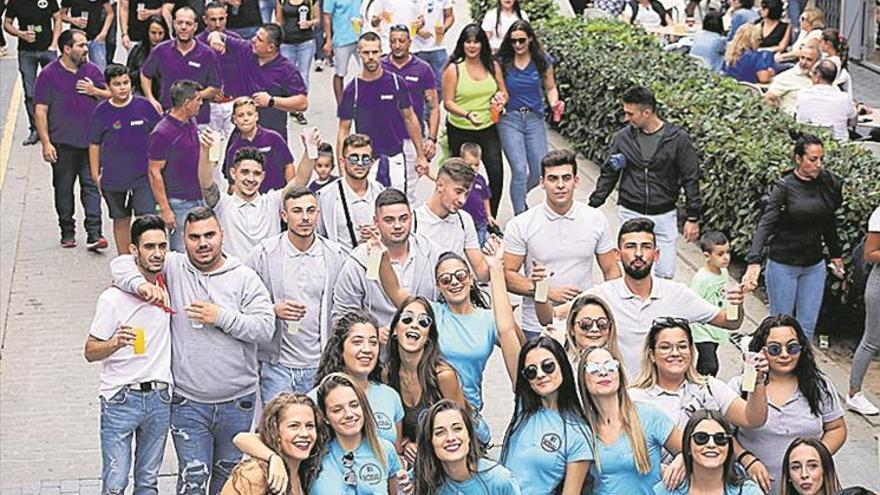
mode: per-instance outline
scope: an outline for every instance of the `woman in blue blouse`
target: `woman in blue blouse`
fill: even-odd
[[[705,61],[714,73],[720,72],[726,48],[727,40],[723,33],[723,29],[722,16],[718,11],[712,10],[705,15],[702,26],[702,30],[695,33],[689,54],[698,57]]]
[[[737,32],[732,41],[728,44],[722,69],[723,74],[730,76],[739,81],[750,83],[770,83],[775,73],[773,67],[774,59],[771,51],[757,51],[760,44],[761,29],[758,25],[751,24],[740,28]]]

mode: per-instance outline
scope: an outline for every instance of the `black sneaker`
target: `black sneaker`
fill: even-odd
[[[29,146],[37,144],[39,141],[39,136],[37,132],[35,131],[31,131],[27,138],[22,142],[22,146]]]
[[[308,125],[308,121],[307,120],[302,112],[292,112],[291,115],[297,123],[298,124],[303,126]]]
[[[319,60],[314,64],[314,68],[315,72],[323,72],[324,68],[324,62],[323,60]]]

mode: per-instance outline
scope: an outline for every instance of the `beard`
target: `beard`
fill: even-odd
[[[650,275],[652,268],[653,264],[649,262],[645,261],[645,265],[643,267],[639,268],[634,267],[630,264],[623,264],[625,274],[636,280],[641,280],[645,278]]]

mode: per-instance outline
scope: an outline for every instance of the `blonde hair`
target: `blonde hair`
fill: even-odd
[[[665,330],[675,328],[679,328],[686,333],[688,340],[690,352],[690,361],[685,372],[685,381],[701,386],[706,385],[706,377],[700,375],[696,368],[696,362],[697,352],[690,327],[678,326],[665,326],[654,324],[644,340],[640,371],[631,386],[635,388],[646,389],[658,384],[658,374],[656,361],[652,359],[658,335]]]
[[[322,379],[318,388],[318,404],[321,411],[328,418],[326,411],[326,398],[330,391],[338,387],[348,387],[352,389],[355,394],[362,409],[364,418],[364,422],[362,430],[362,434],[368,442],[375,457],[379,461],[383,468],[387,469],[387,461],[385,453],[377,434],[377,427],[372,409],[365,394],[349,375],[337,372],[328,374]],[[336,438],[336,432],[331,427],[330,434],[332,438]]]
[[[610,328],[608,334],[608,339],[605,345],[614,352],[619,354],[617,344],[616,325],[610,305],[605,300],[598,296],[593,294],[583,294],[574,299],[566,320],[566,333],[564,347],[568,356],[570,361],[576,366],[583,350],[578,348],[574,335],[576,330],[575,327],[577,315],[583,308],[589,305],[595,305],[601,307],[610,323]]]
[[[585,378],[587,358],[591,353],[600,350],[604,350],[620,363],[619,372],[619,387],[617,391],[617,398],[622,420],[623,432],[629,440],[637,470],[641,474],[645,474],[651,471],[651,462],[648,452],[647,442],[636,407],[630,398],[627,391],[627,381],[625,368],[619,352],[603,347],[592,347],[585,350],[581,357],[578,366],[578,383],[584,411],[587,417],[588,424],[593,432],[593,447],[596,469],[601,473],[601,464],[599,456],[599,450],[595,444],[599,435],[596,425],[600,423],[600,416],[599,411],[587,387]]]
[[[757,49],[760,44],[761,36],[761,26],[750,24],[740,27],[737,31],[732,41],[728,45],[724,59],[728,67],[735,65],[740,59],[746,51]]]
[[[801,15],[810,25],[812,30],[821,29],[825,29],[825,20],[823,12],[819,9],[815,7],[807,7],[802,11]]]

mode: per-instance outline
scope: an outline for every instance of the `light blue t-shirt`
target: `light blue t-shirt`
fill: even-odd
[[[346,453],[335,438],[329,445],[329,450],[322,460],[320,474],[310,487],[310,494],[315,495],[388,495],[388,480],[395,477],[401,469],[401,465],[393,444],[379,437],[386,459],[385,468],[374,454],[368,441],[364,439],[354,452],[354,462],[352,469],[357,479],[357,486],[346,485],[344,475],[346,471],[342,458]]]
[[[651,468],[649,472],[643,475],[638,472],[628,436],[622,433],[610,446],[597,439],[596,445],[598,449],[598,462],[601,466],[601,473],[597,471],[595,461],[589,470],[595,479],[594,495],[615,495],[619,494],[636,495],[653,495],[653,487],[661,478],[660,466],[664,445],[675,424],[660,410],[645,404],[635,404],[645,436]]]
[[[504,464],[513,474],[523,492],[531,495],[550,494],[564,480],[567,463],[593,460],[592,435],[584,420],[574,417],[567,417],[564,423],[561,415],[555,410],[543,408],[532,416],[513,436],[505,447],[507,454]]]
[[[384,384],[374,382],[370,382],[367,394],[367,399],[373,412],[373,415],[377,425],[377,432],[379,437],[387,440],[393,444],[396,444],[398,435],[397,427],[397,423],[403,420],[404,412],[402,402],[398,393],[392,388]],[[317,403],[317,387],[308,392],[307,396]]]
[[[521,489],[507,468],[488,459],[482,458],[478,460],[477,471],[472,477],[463,482],[456,482],[447,478],[438,491],[438,495],[521,495]]]
[[[725,484],[724,495],[763,495],[763,492],[757,484],[750,479],[745,479],[741,486]],[[685,481],[676,489],[671,491],[666,489],[662,481],[654,485],[654,495],[687,495],[689,491],[689,482]]]
[[[361,18],[360,8],[361,6],[361,0],[325,0],[323,6],[323,12],[331,15],[332,31],[332,43],[334,47],[338,47],[358,42],[358,34],[355,33],[352,18]]]

